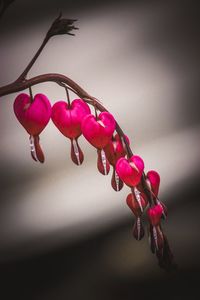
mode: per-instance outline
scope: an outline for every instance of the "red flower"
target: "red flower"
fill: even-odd
[[[52,120],[55,125],[63,135],[70,139],[71,143],[71,159],[75,164],[79,165],[84,161],[84,156],[82,151],[78,143],[78,138],[82,133],[81,128],[81,124],[83,119],[86,115],[90,114],[90,109],[88,105],[81,99],[74,99],[70,105],[64,101],[59,101],[54,104],[52,108],[52,117],[51,115]]]
[[[125,156],[126,155],[126,151],[123,144],[121,139],[119,135],[117,134],[116,133],[105,147],[104,150],[106,154],[106,156],[109,162],[113,167],[113,172],[111,181],[111,185],[115,191],[120,191],[123,187],[123,182],[119,177],[116,171],[115,166],[118,159]],[[127,136],[125,136],[127,142],[129,145],[129,140]]]
[[[146,195],[144,193],[140,193],[139,190],[135,189],[135,192],[133,189],[133,192],[128,195],[126,199],[127,204],[132,211],[133,213],[136,217],[140,217],[142,214],[147,205],[148,202],[147,201]]]
[[[123,144],[121,139],[119,135],[117,134],[116,133],[105,147],[104,149],[106,154],[106,156],[109,162],[112,166],[115,166],[118,159],[125,156],[126,155],[126,151]],[[125,136],[125,138],[128,144],[129,144],[129,140],[127,136]]]
[[[160,176],[156,171],[152,170],[148,172],[146,176],[147,176],[147,180],[149,181],[149,184],[153,193],[155,196],[156,198],[158,195],[160,183]]]
[[[138,156],[134,155],[132,157],[128,159],[122,158],[119,159],[116,164],[116,171],[118,175],[125,184],[131,187],[137,186],[139,183],[141,179],[142,174],[144,169],[144,163],[142,159]]]
[[[51,113],[51,105],[47,97],[42,94],[38,94],[34,96],[33,101],[28,94],[22,93],[15,98],[14,104],[14,112],[17,118],[22,125],[30,135],[30,140],[31,152],[32,158],[36,161],[38,160],[43,163],[45,158],[39,143],[39,135],[44,129],[48,123],[50,119]]]
[[[97,148],[98,157],[97,162],[97,167],[100,173],[104,175],[108,175],[110,168],[110,166],[105,153],[104,148],[110,141],[112,136],[115,129],[115,120],[113,116],[109,113],[107,112],[101,112],[98,117],[96,117],[91,114],[90,114],[84,118],[81,126],[84,137],[96,148]]]
[[[156,226],[160,224],[160,220],[163,212],[163,210],[161,206],[157,204],[157,205],[154,206],[149,208],[147,211],[147,213],[150,223],[154,226]]]
[[[111,139],[112,136],[115,129],[115,120],[113,116],[109,113],[107,112],[103,112],[101,113],[100,113],[97,119],[91,114],[88,115],[83,119],[81,127],[84,136],[88,141],[91,144],[96,148],[101,150],[102,149],[108,144]]]

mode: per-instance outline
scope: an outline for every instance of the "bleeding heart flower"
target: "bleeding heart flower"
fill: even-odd
[[[59,101],[54,104],[52,108],[52,117],[51,115],[52,120],[55,125],[63,135],[67,137],[67,138],[74,139],[78,138],[82,133],[81,128],[81,123],[83,119],[86,115],[90,114],[90,109],[88,105],[81,99],[76,99],[74,100],[73,100],[70,106],[64,101]]]
[[[154,206],[149,208],[147,211],[147,214],[149,218],[150,223],[154,226],[156,226],[160,224],[160,220],[163,212],[163,210],[161,206],[157,204],[157,205]]]
[[[106,112],[101,112],[98,117],[93,116],[92,114],[88,115],[84,118],[81,126],[84,137],[95,147],[97,148],[98,159],[97,160],[97,167],[100,173],[104,175],[108,174],[110,169],[110,165],[105,153],[104,148],[109,142],[115,129],[115,122],[114,118],[110,113]]]
[[[112,136],[115,129],[115,120],[113,116],[109,113],[107,112],[103,112],[101,113],[100,113],[97,119],[91,114],[87,115],[83,120],[82,125],[81,123],[82,132],[84,136],[88,141],[91,144],[96,148],[98,149],[102,149],[108,144],[111,139]]]
[[[163,211],[162,216],[164,218],[166,218],[168,213],[167,210],[166,205],[165,207],[164,203],[159,200],[158,199],[158,195],[160,183],[160,176],[156,171],[152,170],[148,172],[147,175],[146,181],[149,188],[152,192],[153,193],[152,196],[155,202],[159,205],[160,205]]]
[[[59,101],[54,104],[52,108],[52,113],[51,117],[53,122],[62,134],[71,140],[71,156],[72,160],[75,164],[80,165],[83,161],[84,157],[82,152],[78,143],[78,137],[82,134],[81,127],[81,123],[83,119],[86,115],[90,114],[90,109],[88,105],[81,99],[77,99],[73,100],[70,106],[64,101]]]
[[[131,191],[133,192],[129,194],[126,199],[127,204],[132,211],[133,213],[136,217],[140,217],[142,214],[148,203],[146,195],[142,192],[138,192],[140,191],[136,188],[135,188]]]
[[[115,191],[120,191],[123,187],[123,182],[119,177],[115,169],[115,166],[117,161],[120,157],[124,157],[126,155],[126,151],[119,135],[117,134],[116,133],[105,147],[104,150],[106,154],[106,156],[109,162],[113,167],[113,172],[112,176],[111,183],[112,186]],[[127,136],[125,136],[125,138],[128,144],[129,144],[129,140]]]
[[[106,156],[109,162],[112,166],[115,166],[118,159],[125,156],[126,154],[126,149],[124,149],[124,146],[119,135],[117,134],[116,133],[105,147],[104,149],[106,154]],[[128,144],[130,144],[129,140],[127,136],[125,136],[125,138]]]
[[[149,180],[149,183],[152,191],[156,198],[158,195],[158,194],[160,183],[160,176],[156,171],[152,170],[148,172],[147,175],[147,180]]]
[[[119,159],[116,164],[116,171],[118,175],[125,184],[131,187],[137,186],[139,183],[141,179],[142,174],[144,169],[144,163],[142,159],[138,156],[134,155],[132,157],[128,159],[122,158]]]
[[[40,146],[39,141],[39,134],[41,133],[48,123],[51,115],[51,105],[48,99],[45,95],[41,94],[35,95],[33,101],[29,95],[24,93],[20,93],[16,98],[14,102],[14,112],[17,118],[22,125],[30,135],[30,139],[31,153],[33,159],[37,161],[44,162],[44,155]]]

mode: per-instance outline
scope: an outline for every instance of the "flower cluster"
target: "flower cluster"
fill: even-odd
[[[71,141],[71,159],[77,165],[82,165],[84,156],[77,140],[82,134],[88,142],[97,149],[97,167],[100,173],[104,175],[108,174],[112,165],[113,171],[111,182],[112,188],[116,191],[120,191],[125,183],[131,189],[131,193],[127,196],[126,201],[135,218],[135,222],[133,228],[133,235],[136,240],[140,240],[145,236],[145,231],[142,218],[146,213],[148,222],[148,233],[151,250],[158,258],[161,267],[168,268],[172,263],[172,255],[165,235],[161,225],[161,219],[165,219],[167,215],[167,210],[164,204],[158,198],[158,194],[160,182],[160,175],[155,171],[149,171],[145,176],[143,159],[139,156],[133,155],[129,145],[130,143],[128,137],[122,132],[117,129],[117,124],[113,116],[109,112],[105,111],[98,114],[95,108],[95,115],[92,114],[89,106],[83,99],[76,99],[71,102],[59,101],[52,106],[46,96],[42,94],[37,94],[34,98],[22,92],[15,100],[14,105],[14,111],[17,118],[30,136],[31,157],[36,161],[44,162],[44,155],[39,142],[39,136],[50,120],[51,119],[60,132]]]

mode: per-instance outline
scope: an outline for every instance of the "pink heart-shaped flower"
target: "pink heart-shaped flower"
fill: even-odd
[[[109,141],[109,142],[104,149],[107,158],[109,162],[112,166],[116,166],[115,165],[117,161],[120,157],[124,157],[126,154],[126,150],[125,150],[122,142],[119,135],[117,134],[111,138],[113,139]],[[125,138],[128,144],[130,143],[128,138],[126,135]]]
[[[131,187],[133,187],[139,184],[142,174],[144,170],[144,163],[141,157],[137,156],[138,155],[133,155],[131,158],[127,159],[123,157],[118,160],[116,164],[116,171],[119,176],[124,182],[127,185]]]
[[[139,183],[141,179],[142,174],[144,169],[144,164],[143,159],[136,155],[133,155],[132,157],[128,159],[124,158],[121,158],[117,161],[116,166],[116,171],[119,176],[124,182],[127,185],[131,187],[137,186]]]
[[[115,129],[115,125],[116,125],[114,117],[109,113],[107,112],[103,112],[99,114],[98,119],[97,119],[91,114],[88,115],[84,118],[81,126],[83,135],[88,141],[90,143],[95,147],[98,149],[103,149],[109,142],[112,136]]]
[[[52,120],[55,125],[63,135],[71,139],[76,139],[82,134],[81,127],[81,123],[83,119],[86,115],[90,114],[90,109],[88,105],[81,99],[76,99],[74,100],[73,100],[70,106],[64,101],[59,101],[54,104],[52,108],[52,117],[51,115]]]
[[[158,173],[156,171],[152,170],[148,172],[147,175],[147,181],[148,179],[151,187],[151,189],[152,191],[156,198],[158,195],[158,194],[160,183],[160,177]]]
[[[132,211],[133,213],[136,217],[140,217],[142,214],[148,203],[146,195],[142,192],[141,194],[137,189],[138,193],[139,194],[137,194],[133,192],[128,195],[126,199],[126,202],[129,207]]]
[[[30,135],[35,136],[40,134],[46,126],[48,124],[51,114],[51,105],[48,99],[45,95],[41,94],[36,94],[34,97],[33,102],[31,102],[31,98],[28,94],[22,93],[16,97],[14,104],[14,112],[17,118],[22,125]]]
[[[149,208],[147,211],[147,213],[150,223],[154,226],[155,226],[159,225],[161,217],[163,213],[163,209],[162,209],[161,205],[158,205],[158,204],[154,206]]]

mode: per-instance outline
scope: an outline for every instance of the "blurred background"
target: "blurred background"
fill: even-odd
[[[144,299],[185,299],[197,294],[200,262],[199,255],[200,246],[199,237],[199,150],[200,144],[199,91],[200,13],[197,1],[125,1],[61,1],[36,1],[16,0],[7,10],[0,22],[0,59],[1,65],[0,86],[13,82],[24,69],[38,48],[51,23],[62,10],[63,17],[78,19],[76,37],[60,36],[52,38],[30,72],[29,77],[48,72],[66,74],[91,94],[100,99],[117,120],[130,139],[134,153],[142,156],[145,162],[145,170],[156,169],[161,175],[160,198],[169,208],[169,217],[163,226],[172,247],[178,268],[174,273],[167,273],[159,268],[155,257],[150,253],[147,236],[139,243],[132,238],[133,217],[125,202],[130,189],[126,187],[117,194],[110,186],[111,174],[105,177],[98,173],[96,166],[96,152],[81,136],[80,144],[85,156],[84,164],[79,168],[70,161],[70,143],[50,122],[41,135],[41,141],[46,158],[45,165],[36,164],[30,157],[28,135],[15,118],[13,111],[13,102],[17,94],[2,97],[0,113],[0,179],[1,189],[0,212],[0,253],[1,299],[39,300],[86,299],[124,300],[137,298]],[[66,98],[64,89],[53,83],[46,83],[33,87],[33,93],[41,92],[47,95],[52,103]]]

